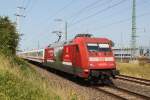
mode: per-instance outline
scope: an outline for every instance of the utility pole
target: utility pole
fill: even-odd
[[[17,13],[15,14],[16,18],[16,22],[17,28],[18,33],[20,34],[20,18],[23,17],[24,19],[25,16],[20,13],[24,10],[25,10],[25,8],[21,6],[18,6],[17,9]]]
[[[121,62],[123,62],[123,53],[124,55],[123,51],[124,53],[123,42],[123,33],[121,33]]]
[[[38,39],[38,51],[40,48],[40,44]]]
[[[68,25],[67,21],[65,21],[65,41],[67,41],[67,33]]]
[[[132,60],[136,58],[136,0],[133,0],[132,9],[132,29],[131,42],[131,58]]]

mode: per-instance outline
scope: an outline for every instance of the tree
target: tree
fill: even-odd
[[[17,31],[16,32],[16,28],[15,24],[10,21],[8,17],[0,17],[0,51],[4,53],[8,53],[16,55],[14,54],[16,54],[16,50],[19,43],[19,37],[20,37]]]

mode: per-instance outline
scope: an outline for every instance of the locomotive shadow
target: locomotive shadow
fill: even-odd
[[[58,76],[68,80],[69,81],[73,82],[81,86],[90,87],[94,86],[98,86],[99,88],[99,86],[114,85],[112,81],[112,79],[108,79],[102,82],[95,83],[94,81],[85,80],[85,79],[78,77],[74,76],[74,75],[63,72],[56,69],[51,68],[47,66],[43,65],[40,63],[39,63],[32,61],[28,60],[28,62],[33,64],[36,65],[36,66],[48,71],[49,72],[50,72]]]

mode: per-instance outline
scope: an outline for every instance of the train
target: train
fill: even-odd
[[[40,63],[54,69],[67,73],[74,76],[82,78],[88,80],[93,81],[97,81],[95,82],[101,81],[105,79],[115,78],[115,76],[119,74],[118,70],[116,70],[116,64],[113,52],[112,51],[112,47],[114,44],[110,39],[106,38],[97,38],[92,36],[88,34],[77,34],[72,40],[68,41],[50,44],[50,45],[43,49],[28,51],[19,53],[19,56],[25,59]]]

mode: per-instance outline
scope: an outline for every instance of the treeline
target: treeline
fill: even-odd
[[[0,15],[0,52],[4,53],[2,54],[6,54],[9,55],[7,54],[15,55],[16,53],[17,48],[19,43],[19,37],[20,37],[16,29],[16,27],[15,23],[14,23],[7,17],[1,17]]]

